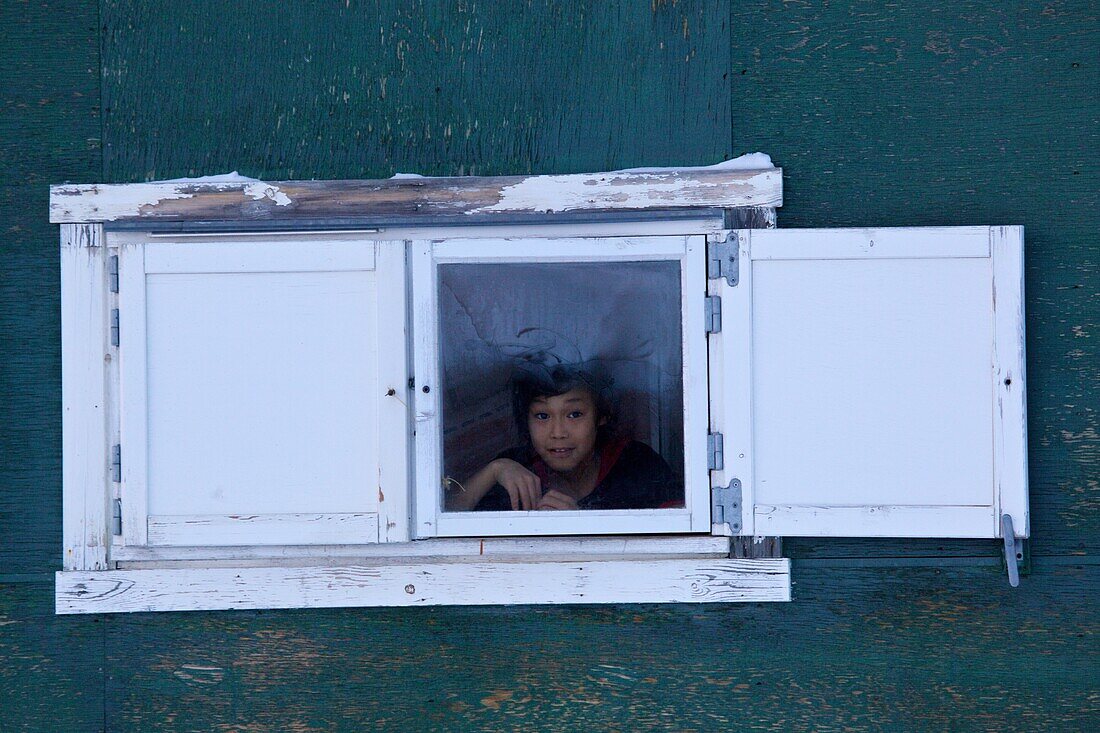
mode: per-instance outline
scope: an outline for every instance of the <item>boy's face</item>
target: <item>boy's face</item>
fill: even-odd
[[[587,465],[594,457],[598,423],[595,399],[589,391],[581,388],[575,388],[560,395],[548,397],[542,396],[532,401],[528,410],[527,422],[532,444],[536,452],[552,471],[567,474]]]

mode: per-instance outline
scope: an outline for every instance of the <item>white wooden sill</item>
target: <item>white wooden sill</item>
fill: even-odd
[[[538,560],[571,561],[594,560],[727,558],[730,554],[730,541],[728,537],[699,534],[681,535],[487,537],[435,538],[397,543],[305,545],[169,546],[128,546],[118,543],[110,549],[111,569],[141,569],[179,567],[238,567],[294,563],[300,565],[356,564],[382,562],[508,561]]]
[[[790,570],[787,558],[751,559],[701,558],[556,561],[547,560],[418,562],[396,564],[368,563],[329,566],[217,567],[58,572],[56,576],[56,612],[60,614],[159,611],[392,606],[549,604],[758,602],[790,600]]]

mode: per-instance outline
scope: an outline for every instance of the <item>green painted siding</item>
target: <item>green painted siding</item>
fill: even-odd
[[[648,2],[265,3],[10,0],[0,5],[0,239],[5,265],[0,284],[0,560],[0,730],[646,730],[1094,730],[1099,729],[1100,509],[1100,279],[1097,275],[1100,23],[1095,2],[957,3]],[[1025,224],[1033,569],[1016,591],[1008,588],[992,542],[787,541],[794,565],[794,603],[779,605],[293,611],[54,617],[50,573],[60,565],[60,394],[57,229],[46,222],[47,183],[136,180],[231,171],[267,178],[355,178],[407,173],[474,174],[570,172],[639,165],[704,164],[754,149],[768,152],[787,172],[780,226]]]

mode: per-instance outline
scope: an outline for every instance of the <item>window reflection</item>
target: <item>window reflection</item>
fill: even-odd
[[[612,509],[651,509],[683,506],[683,414],[679,262],[618,263],[456,264],[440,265],[444,507],[449,511]]]

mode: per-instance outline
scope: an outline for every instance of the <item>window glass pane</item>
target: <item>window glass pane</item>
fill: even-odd
[[[444,505],[446,511],[507,510],[514,508],[605,509],[647,509],[683,507],[683,419],[680,263],[676,261],[619,263],[445,264],[439,266],[441,339]]]

